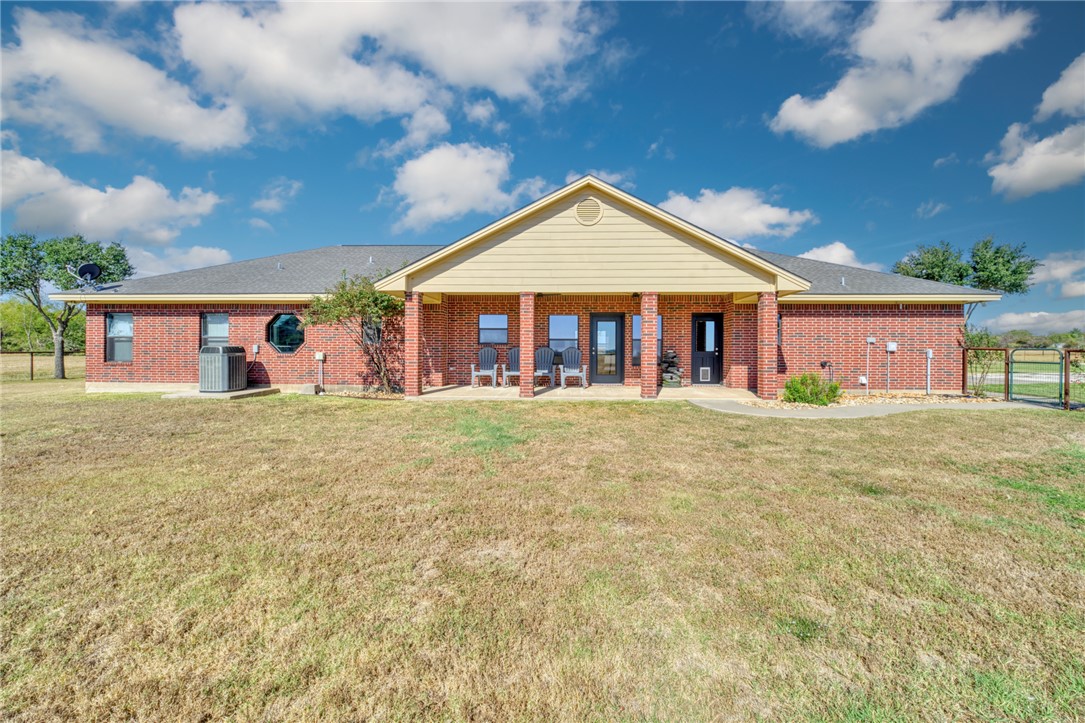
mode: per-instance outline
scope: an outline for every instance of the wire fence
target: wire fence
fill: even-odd
[[[1085,350],[1046,348],[1041,349],[977,347],[962,349],[962,394],[981,397],[999,396],[1006,400],[1021,400],[1056,405],[1069,409],[1085,407]]]
[[[47,380],[54,378],[54,355],[52,351],[32,352],[34,353],[2,351],[0,355],[0,379],[6,382]],[[85,353],[64,353],[66,377],[70,379],[85,379]]]

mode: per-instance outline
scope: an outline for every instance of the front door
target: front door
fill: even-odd
[[[693,384],[720,384],[721,364],[722,314],[693,314],[692,322],[691,380]]]
[[[619,384],[623,382],[624,375],[623,342],[623,331],[625,316],[621,314],[592,314],[590,334],[590,376],[592,384]]]

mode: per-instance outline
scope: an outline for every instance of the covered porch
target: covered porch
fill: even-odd
[[[536,373],[536,350],[550,348],[558,358],[566,348],[576,348],[587,370],[585,395],[597,386],[613,385],[617,390],[594,393],[657,399],[664,388],[659,361],[667,354],[669,382],[737,391],[755,390],[760,397],[775,398],[778,384],[778,297],[807,290],[810,283],[757,256],[592,177],[585,177],[453,244],[379,280],[378,290],[404,295],[404,386],[407,397],[421,397],[427,387],[464,386],[471,382],[470,364],[479,362],[480,348],[495,348],[498,365],[507,364],[511,349],[519,352],[518,398],[543,396]],[[494,395],[510,395],[510,391],[490,391]]]
[[[748,395],[751,389],[768,398],[775,395],[777,371],[777,323],[776,294],[684,294],[649,292],[586,294],[523,292],[516,294],[460,294],[407,292],[404,337],[404,378],[407,397],[417,397],[439,387],[444,398],[505,398],[514,395],[525,398],[548,394],[553,398],[730,398]],[[553,389],[561,384],[560,366],[571,347],[579,352],[584,379],[569,379],[567,390]],[[495,361],[493,374],[476,380],[472,374],[472,364],[480,368],[483,350]],[[666,360],[667,384],[663,380],[661,360]],[[554,361],[545,367],[547,355]]]

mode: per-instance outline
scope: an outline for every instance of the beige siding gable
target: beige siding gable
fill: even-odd
[[[410,275],[406,283],[409,290],[456,293],[477,292],[506,293],[524,291],[577,293],[582,292],[752,292],[774,290],[776,278],[718,249],[625,206],[620,206],[602,194],[584,192],[562,200],[502,232],[474,244]],[[576,204],[588,197],[595,198],[602,207],[602,217],[592,225],[583,225],[576,219]]]

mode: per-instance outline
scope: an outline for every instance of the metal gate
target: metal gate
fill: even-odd
[[[1064,356],[1060,349],[1020,348],[1010,351],[1009,370],[1009,395],[1012,400],[1021,400],[1054,403],[1061,403],[1063,399],[1063,372]]]

